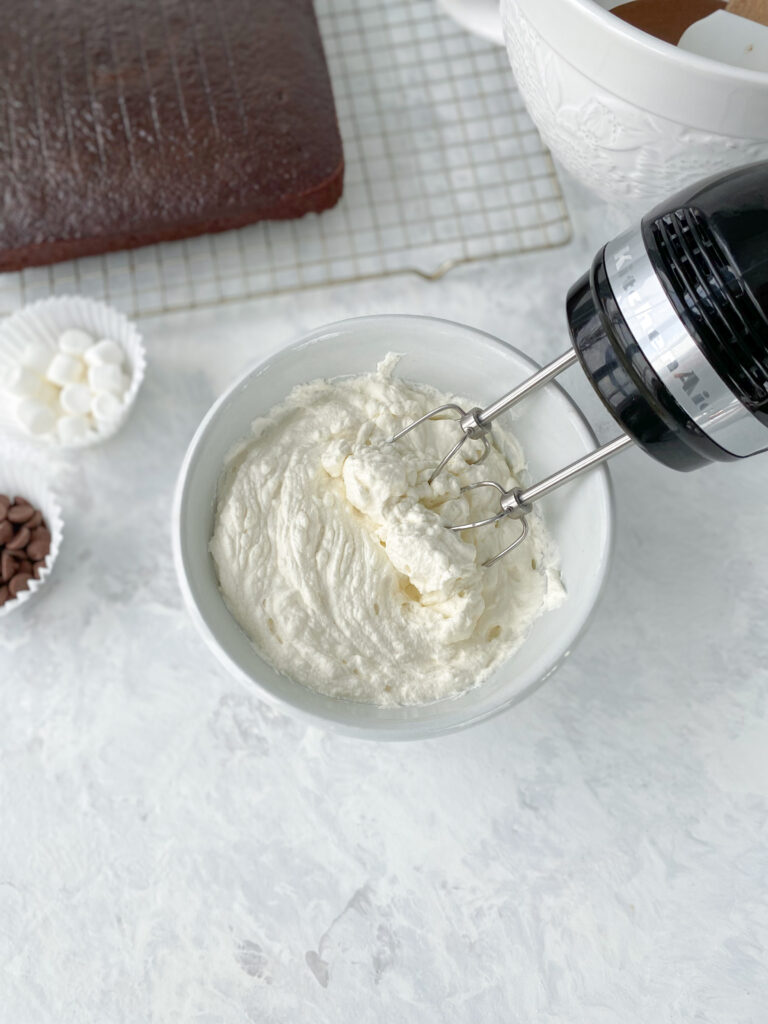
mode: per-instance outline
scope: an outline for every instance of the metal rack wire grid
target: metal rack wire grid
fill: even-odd
[[[441,12],[436,0],[315,0],[334,89],[346,160],[344,196],[335,209],[297,221],[262,223],[234,231],[0,275],[0,312],[7,312],[39,297],[73,291],[105,300],[136,316],[151,314],[408,271],[434,279],[461,262],[557,246],[570,240],[570,222],[552,161],[524,107],[503,50],[467,34]]]

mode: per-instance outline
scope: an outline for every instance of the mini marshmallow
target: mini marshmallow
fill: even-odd
[[[125,390],[125,378],[118,364],[110,363],[105,363],[98,365],[91,365],[88,371],[88,382],[92,390],[98,392],[106,391],[121,396]]]
[[[82,360],[78,357],[66,353],[58,352],[51,360],[45,375],[48,380],[63,387],[68,384],[79,382],[82,378],[84,370]]]
[[[85,440],[88,436],[90,429],[90,425],[88,420],[83,416],[74,415],[59,417],[57,425],[58,433],[60,441],[64,444],[72,444]]]
[[[56,422],[56,416],[48,406],[33,398],[27,398],[19,402],[16,408],[16,416],[21,426],[31,434],[36,435],[45,434],[54,429]]]
[[[120,366],[124,358],[124,352],[120,345],[109,339],[102,339],[96,344],[91,346],[85,353],[84,357],[89,366],[94,366],[108,364],[114,364]]]
[[[91,406],[92,394],[90,387],[84,383],[67,384],[60,392],[59,399],[62,409],[67,413],[74,416],[84,416],[88,414]]]
[[[44,375],[51,361],[51,349],[44,343],[38,340],[31,340],[26,343],[21,351],[19,358],[19,362],[24,366],[36,372],[41,375]]]
[[[105,391],[93,395],[91,402],[90,410],[99,425],[104,425],[111,421],[115,420],[120,414],[123,408],[123,403],[113,394]]]
[[[84,330],[77,328],[72,328],[65,330],[59,337],[58,344],[59,349],[63,352],[69,354],[82,356],[85,352],[93,346],[93,337]]]
[[[9,393],[18,397],[33,397],[37,395],[42,382],[38,374],[28,367],[19,364],[9,367],[4,376],[3,383],[4,389]]]
[[[60,388],[46,380],[41,379],[36,397],[42,402],[50,407],[54,412],[58,412],[59,404]]]

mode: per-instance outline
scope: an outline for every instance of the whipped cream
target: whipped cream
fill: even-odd
[[[535,619],[564,600],[556,549],[538,512],[531,514],[529,536],[521,546],[488,569],[481,564],[520,535],[520,523],[510,521],[458,534],[445,528],[498,512],[498,498],[487,487],[461,495],[462,485],[490,478],[507,487],[517,485],[525,463],[517,440],[494,425],[492,451],[480,467],[467,464],[480,452],[479,442],[468,442],[433,484],[426,483],[433,467],[458,436],[456,421],[429,421],[395,444],[385,443],[399,428],[450,398],[430,387],[394,377],[398,357],[390,354],[372,374],[330,381],[320,380],[295,388],[287,399],[253,424],[252,435],[230,452],[219,489],[211,549],[225,603],[260,653],[276,670],[325,695],[384,706],[424,703],[455,696],[479,683],[521,645]]]

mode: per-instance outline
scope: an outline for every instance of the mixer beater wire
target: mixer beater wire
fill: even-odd
[[[507,490],[495,481],[485,480],[462,487],[462,493],[482,487],[491,487],[499,493],[499,511],[494,515],[472,522],[449,527],[454,533],[492,525],[506,518],[521,520],[522,532],[514,541],[500,552],[483,563],[488,568],[523,543],[528,533],[527,517],[531,511],[534,503],[575,478],[597,466],[632,445],[635,441],[627,434],[621,434],[617,438],[559,470],[538,483],[524,489],[518,487]],[[456,403],[445,403],[415,420],[390,438],[389,443],[394,443],[428,420],[444,418],[441,414],[455,411],[462,435],[436,466],[428,480],[430,485],[468,440],[482,440],[483,452],[468,465],[480,464],[490,452],[489,434],[493,420],[524,398],[541,388],[578,360],[575,350],[569,350],[484,409],[477,407],[467,411]]]

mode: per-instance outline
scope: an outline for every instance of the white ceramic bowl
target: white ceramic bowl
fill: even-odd
[[[530,114],[552,152],[576,177],[606,198],[656,200],[697,179],[768,156],[768,74],[738,68],[685,52],[625,23],[594,0],[500,0],[504,34],[515,78]]]
[[[265,698],[310,717],[326,727],[373,739],[404,739],[438,735],[480,721],[519,701],[550,675],[572,647],[591,614],[608,567],[612,537],[612,506],[607,473],[601,468],[541,502],[548,526],[559,544],[568,597],[563,606],[539,619],[521,649],[480,686],[457,698],[422,706],[384,709],[322,696],[277,673],[259,656],[222,601],[209,549],[218,479],[229,448],[248,434],[252,420],[283,399],[294,385],[315,379],[370,372],[389,351],[404,353],[399,374],[484,403],[495,398],[533,372],[536,365],[510,346],[484,333],[447,321],[415,316],[375,316],[343,321],[317,330],[241,376],[208,412],[191,442],[179,475],[173,513],[174,556],[181,587],[193,620],[212,651],[238,678],[258,687]],[[514,430],[526,449],[533,477],[544,475],[592,449],[596,441],[580,413],[560,388],[554,384],[528,399]]]

